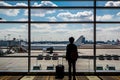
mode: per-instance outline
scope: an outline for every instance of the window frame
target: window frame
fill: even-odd
[[[82,1],[92,1],[93,3],[93,7],[89,6],[86,7],[84,6],[79,7],[79,6],[72,7],[68,6],[70,7],[65,6],[64,8],[64,6],[60,7],[35,7],[31,6],[31,0],[24,0],[28,2],[28,6],[16,6],[12,7],[8,6],[0,6],[0,9],[28,9],[28,21],[0,21],[0,24],[15,23],[24,23],[28,24],[28,56],[0,56],[1,59],[1,57],[4,58],[11,58],[9,57],[16,58],[20,57],[24,58],[28,58],[28,72],[26,73],[23,72],[23,74],[37,74],[35,73],[42,75],[47,75],[45,74],[49,75],[47,74],[51,75],[52,73],[52,75],[56,73],[52,72],[54,73],[50,72],[51,73],[47,72],[48,73],[42,72],[30,72],[31,66],[31,58],[34,57],[38,57],[36,56],[31,56],[31,43],[30,45],[31,41],[31,24],[34,23],[50,23],[48,24],[53,23],[55,24],[60,23],[62,24],[67,23],[89,23],[93,24],[93,38],[94,42],[93,47],[93,64],[94,72],[85,72],[83,73],[88,73],[88,75],[90,74],[94,75],[95,74],[102,75],[100,74],[104,75],[107,74],[111,75],[109,73],[103,72],[96,72],[96,58],[100,56],[96,56],[96,24],[102,24],[106,23],[110,24],[114,24],[118,23],[119,25],[120,21],[96,21],[96,10],[99,9],[119,9],[120,7],[108,7],[98,6],[96,5],[97,1],[109,1],[107,0],[81,0]],[[94,13],[93,21],[73,21],[75,22],[71,21],[59,21],[55,22],[43,21],[31,21],[31,9],[40,9],[38,8],[44,9],[48,8],[49,9],[76,9],[74,8],[79,9],[86,9],[90,8],[88,9],[93,9],[93,15]],[[17,74],[13,72],[0,72],[1,73],[5,75],[5,74],[9,74],[14,73],[11,75],[15,75]],[[110,72],[113,73],[116,75],[120,73],[120,72]],[[17,1],[15,0],[3,0],[6,1]],[[17,72],[18,74],[16,75],[20,74],[22,74],[21,72]],[[81,74],[82,76],[81,72],[76,74],[79,74],[77,75]],[[72,1],[70,0],[65,0],[68,1]],[[38,0],[34,0],[32,1],[36,1]],[[75,0],[75,1],[79,1],[79,0]],[[114,0],[117,1],[119,0]],[[20,1],[22,0],[18,0]],[[120,57],[119,55],[118,57]]]

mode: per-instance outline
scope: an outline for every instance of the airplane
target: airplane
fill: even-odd
[[[31,45],[31,50],[38,50],[43,49],[41,50],[46,50],[50,48],[53,48],[55,50],[65,50],[67,45],[69,42],[70,41],[42,41],[40,42],[32,42]],[[75,46],[80,46],[85,43],[83,41],[85,37],[83,36],[81,36],[73,43],[77,45]],[[21,43],[21,46],[26,47],[24,48],[28,49],[28,44],[27,43],[25,44],[26,43]]]

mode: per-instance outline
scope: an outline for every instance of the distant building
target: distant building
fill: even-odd
[[[8,45],[8,41],[6,41],[0,40],[0,46],[7,46]]]
[[[105,42],[103,41],[96,41],[96,44],[105,44]]]
[[[11,46],[20,45],[20,41],[8,40],[0,40],[0,46],[5,46],[3,47],[7,46]]]
[[[80,46],[80,45],[85,43],[85,37],[83,35],[79,37],[75,42],[76,45],[79,46]]]
[[[85,37],[84,36],[80,36],[82,37],[82,43],[85,43]]]

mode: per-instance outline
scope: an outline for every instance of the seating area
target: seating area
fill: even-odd
[[[98,59],[101,60],[119,60],[119,56],[117,55],[111,55],[105,54],[107,55],[99,55]]]
[[[119,60],[119,56],[117,55],[111,55],[113,56],[113,60]]]
[[[47,70],[54,70],[54,65],[52,64],[53,65],[49,65],[47,66]]]
[[[38,65],[38,61],[41,60],[58,60],[58,54],[54,53],[51,57],[50,54],[46,54],[46,56],[43,56],[43,54],[39,54],[36,58],[36,63],[33,67],[33,70],[41,70],[41,65],[42,64]],[[52,65],[48,65],[46,68],[46,70],[54,70],[54,64],[50,64]]]
[[[37,60],[44,60],[42,59],[48,60],[52,60],[50,59],[54,60],[58,60],[58,54],[54,53],[51,57],[50,54],[46,54],[44,57],[42,54],[40,54],[37,56]]]
[[[37,60],[43,60],[43,54],[42,56],[41,54],[37,56]]]
[[[103,70],[103,66],[98,66],[97,65],[96,70]]]
[[[105,65],[107,66],[96,66],[96,70],[100,70],[111,71],[112,69],[112,71],[116,70],[115,66],[109,65]]]
[[[41,65],[35,65],[34,67],[33,65],[33,70],[40,70],[41,69]]]

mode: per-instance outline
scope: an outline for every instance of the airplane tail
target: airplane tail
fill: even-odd
[[[85,37],[83,35],[79,37],[75,42],[76,46],[80,46],[81,44],[85,43]]]

